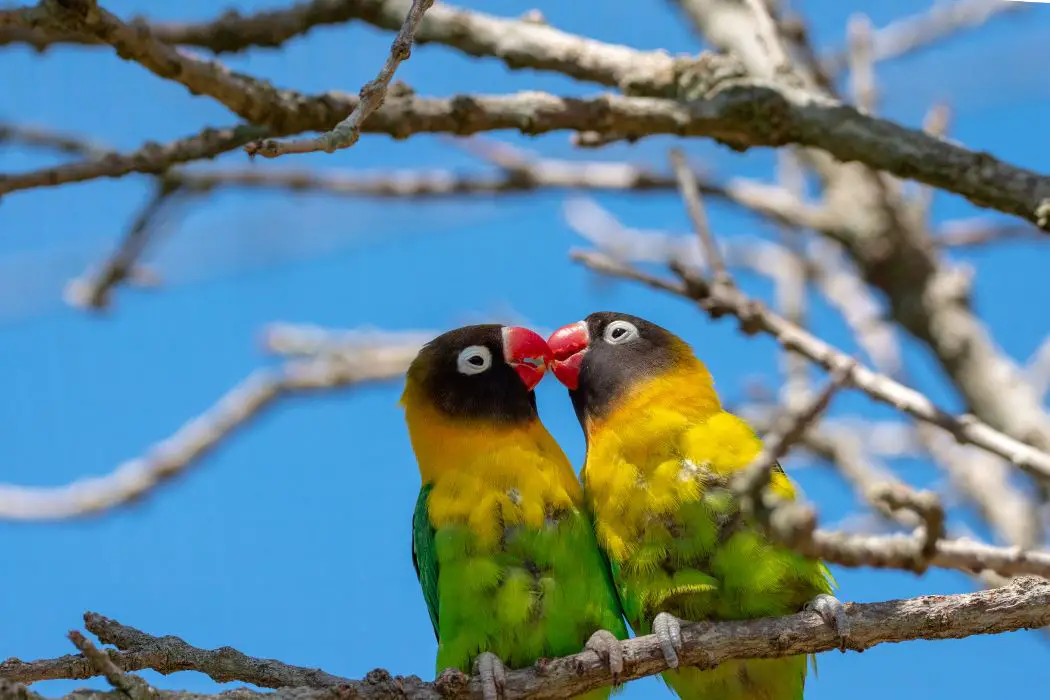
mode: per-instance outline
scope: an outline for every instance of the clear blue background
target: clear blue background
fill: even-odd
[[[155,293],[122,288],[109,318],[92,317],[61,305],[64,282],[109,251],[149,192],[150,179],[135,176],[13,194],[0,209],[0,481],[44,486],[104,473],[168,435],[255,367],[267,362],[256,342],[262,325],[278,320],[348,327],[366,324],[391,329],[442,328],[509,308],[547,329],[602,308],[637,312],[682,333],[709,364],[727,398],[739,398],[744,379],[760,374],[776,382],[775,348],[769,339],[744,339],[730,322],[712,323],[682,302],[627,284],[599,285],[565,256],[580,241],[562,219],[565,192],[417,204],[227,190],[177,220],[154,260],[169,284]],[[408,527],[419,479],[391,384],[283,402],[147,502],[94,520],[42,525],[0,525],[0,657],[51,658],[72,651],[64,635],[90,609],[156,634],[176,634],[201,647],[232,645],[246,652],[356,678],[375,667],[431,678],[435,643],[409,558]],[[956,110],[953,137],[1025,167],[1045,170],[1049,157],[1050,89],[1046,81],[1050,6],[1031,10],[878,69],[886,114],[916,126],[931,103],[948,98]],[[25,47],[0,48],[0,119],[88,134],[127,150],[237,121],[220,107],[99,48],[54,48],[41,57]],[[808,698],[1018,697],[1050,682],[1046,641],[1035,631],[992,637],[880,646],[861,655],[824,654]],[[1050,255],[1041,240],[954,254],[977,266],[976,306],[1008,353],[1023,361],[1050,328],[1044,279]],[[355,90],[379,68],[393,34],[358,24],[316,29],[284,47],[225,58],[232,65],[302,91]],[[582,1],[541,5],[554,27],[640,48],[694,51],[698,44],[668,2]],[[599,88],[532,71],[508,72],[497,60],[472,60],[434,45],[418,48],[398,76],[426,95],[539,89],[565,94],[595,94]],[[257,168],[485,168],[435,137],[399,142],[371,135],[347,152],[256,163]],[[835,569],[845,599],[860,601],[971,590],[971,580],[954,572],[912,574]],[[840,46],[849,14],[862,9],[880,26],[927,3],[814,0],[804,5],[821,47]],[[685,233],[689,225],[674,193],[597,197],[628,224]],[[794,459],[793,474],[830,524],[857,509],[849,490],[832,474]],[[549,156],[642,160],[662,167],[668,138],[575,155],[563,133],[527,142]],[[546,381],[539,391],[543,419],[577,464],[583,456],[582,438],[560,386]],[[703,141],[688,150],[721,173],[770,178],[775,156],[764,149],[737,156]],[[143,12],[159,19],[209,19],[228,3],[112,0],[105,5],[122,16]],[[960,406],[925,352],[907,343],[916,383],[949,406]],[[734,210],[712,202],[712,222],[722,236],[770,232]],[[51,153],[0,149],[0,172],[15,172],[59,162]],[[820,333],[852,349],[841,321],[819,305],[814,318]],[[208,690],[215,684],[195,672],[163,678],[146,673],[160,687]],[[937,220],[980,214],[960,199],[938,194]],[[908,461],[899,470],[916,484],[941,486],[931,466]],[[464,5],[514,17],[532,4],[475,0]],[[835,411],[887,415],[852,394],[837,401]],[[652,679],[630,685],[623,698],[663,697],[664,690]],[[54,695],[88,683],[51,682],[36,687]],[[271,1],[235,3],[244,12],[284,3]],[[745,277],[751,291],[769,296],[769,284]],[[223,163],[245,165],[243,153],[233,153]],[[974,527],[969,511],[955,516]]]

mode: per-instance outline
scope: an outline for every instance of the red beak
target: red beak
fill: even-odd
[[[580,321],[561,328],[554,332],[547,341],[553,356],[552,369],[556,378],[570,390],[578,389],[580,371],[583,359],[589,345],[589,332],[585,321]]]
[[[533,390],[542,379],[548,366],[552,360],[551,352],[545,340],[538,334],[528,329],[520,327],[504,327],[502,331],[503,336],[504,358],[507,363],[513,367],[529,391]]]

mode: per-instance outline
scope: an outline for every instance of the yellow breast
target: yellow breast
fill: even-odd
[[[498,545],[503,528],[518,525],[539,528],[543,526],[548,513],[578,507],[582,500],[582,490],[565,454],[539,420],[513,425],[451,420],[425,404],[407,401],[405,405],[409,432],[423,483],[434,484],[429,499],[429,512],[432,524],[437,528],[466,524],[477,538],[479,547],[492,548]]]
[[[612,559],[622,562],[643,542],[648,522],[673,517],[683,505],[700,501],[708,475],[726,476],[747,466],[761,450],[761,442],[744,421],[722,410],[709,375],[701,365],[690,365],[653,379],[633,391],[607,417],[588,423],[588,452],[583,474],[587,499],[596,516],[598,538]],[[786,498],[793,498],[793,487],[782,473],[773,474],[773,491]]]

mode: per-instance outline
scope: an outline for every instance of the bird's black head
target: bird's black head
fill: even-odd
[[[630,390],[648,379],[659,376],[687,362],[696,363],[689,346],[670,331],[637,316],[612,312],[595,312],[578,322],[563,327],[553,333],[547,341],[553,355],[552,369],[558,380],[568,388],[578,418],[583,425],[586,417],[601,418],[613,409]]]
[[[536,417],[534,388],[542,378],[551,359],[550,351],[542,337],[528,329],[491,324],[462,327],[442,334],[425,345],[409,367],[402,403],[424,401],[449,418],[495,422],[516,422],[529,420]]]

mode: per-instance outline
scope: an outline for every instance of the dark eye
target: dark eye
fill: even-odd
[[[622,327],[617,327],[612,330],[610,335],[613,340],[618,339],[627,333],[628,333],[627,329]]]
[[[485,363],[485,359],[480,355],[472,355],[467,361],[471,364],[478,367],[482,367]]]

